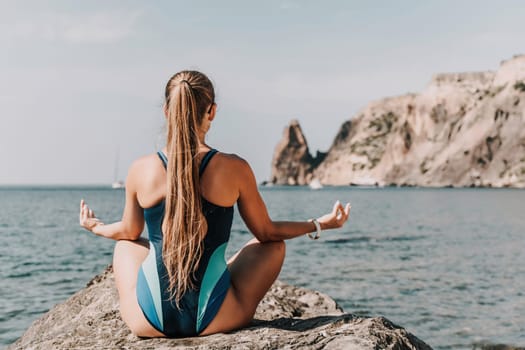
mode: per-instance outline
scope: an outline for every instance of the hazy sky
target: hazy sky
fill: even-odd
[[[173,73],[188,68],[201,70],[214,81],[217,93],[218,114],[208,138],[209,143],[222,151],[236,153],[249,161],[259,181],[269,178],[272,154],[286,124],[293,118],[299,119],[312,151],[328,148],[342,122],[350,118],[370,101],[386,96],[420,91],[436,72],[496,70],[501,60],[525,51],[525,3],[521,1],[192,1],[13,1],[0,1],[0,184],[108,184],[113,181],[116,155],[119,151],[118,174],[123,179],[132,160],[161,147],[163,131],[162,98],[165,83]]]

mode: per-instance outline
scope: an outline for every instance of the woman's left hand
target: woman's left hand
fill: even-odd
[[[92,209],[91,210],[82,198],[80,203],[80,207],[79,220],[80,225],[89,231],[93,232],[93,233],[97,234],[95,231],[98,226],[105,225],[97,218],[96,218],[95,214]]]
[[[351,206],[349,202],[343,207],[339,200],[334,203],[334,205],[331,213],[325,215],[317,219],[320,224],[322,229],[331,229],[338,228],[342,227],[349,217]]]

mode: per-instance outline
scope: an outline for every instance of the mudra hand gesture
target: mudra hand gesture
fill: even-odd
[[[94,210],[90,209],[83,199],[82,199],[80,203],[80,207],[79,220],[80,225],[89,231],[93,232],[93,233],[97,234],[96,230],[97,226],[105,225],[95,216]]]
[[[333,229],[342,227],[349,217],[351,206],[349,202],[343,207],[339,200],[334,203],[332,212],[323,216],[318,218],[317,220],[320,224],[322,229]]]

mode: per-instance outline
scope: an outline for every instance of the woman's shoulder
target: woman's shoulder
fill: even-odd
[[[219,152],[210,160],[206,171],[201,179],[201,188],[204,197],[211,202],[224,207],[228,207],[232,205],[238,200],[240,191],[244,186],[244,182],[252,176],[250,176],[251,170],[246,160],[236,154],[225,153]]]
[[[166,179],[166,173],[163,168],[162,161],[156,153],[145,155],[134,160],[129,168],[126,183],[126,190],[136,194],[139,205],[143,208],[147,208],[158,202],[160,198],[164,195]]]
[[[134,160],[130,166],[128,172],[128,180],[141,184],[152,182],[157,182],[162,176],[162,161],[156,153],[146,155],[142,156]]]
[[[214,156],[219,164],[231,169],[241,171],[245,171],[250,168],[249,163],[245,159],[238,155],[233,153],[227,153],[219,152]]]
[[[129,171],[139,171],[143,169],[151,169],[153,165],[154,166],[163,164],[157,153],[151,153],[153,154],[148,154],[140,157],[134,160],[131,165]]]

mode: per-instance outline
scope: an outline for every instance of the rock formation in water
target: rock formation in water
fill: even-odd
[[[217,334],[205,337],[173,339],[158,338],[154,339],[140,339],[132,334],[119,316],[117,294],[112,273],[110,269],[94,278],[85,289],[78,292],[65,302],[56,306],[35,322],[18,341],[11,345],[8,349],[168,349],[176,348],[195,349],[294,349],[302,348],[327,349],[431,349],[428,345],[402,328],[382,317],[366,318],[343,313],[340,307],[329,297],[320,293],[276,282],[258,307],[255,319],[249,328],[226,334]]]
[[[502,62],[497,72],[486,72],[439,74],[435,76],[425,90],[418,94],[408,94],[372,102],[351,119],[343,124],[325,157],[319,160],[310,157],[304,136],[300,133],[300,142],[291,142],[287,134],[296,134],[300,127],[295,120],[285,131],[285,136],[275,151],[271,181],[280,184],[306,184],[313,178],[319,179],[322,184],[335,185],[359,184],[364,185],[466,186],[525,187],[525,54]],[[294,181],[282,181],[291,177]]]
[[[272,177],[271,182],[275,184],[286,185],[304,185],[310,182],[313,170],[321,163],[326,154],[318,152],[314,159],[310,153],[307,143],[300,126],[297,120],[292,120],[290,124],[284,131],[282,139],[276,147],[272,164]]]

